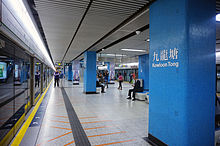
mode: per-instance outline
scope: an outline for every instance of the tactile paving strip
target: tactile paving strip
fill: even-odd
[[[63,96],[65,105],[67,112],[71,127],[73,136],[74,137],[74,141],[76,145],[77,146],[91,146],[91,145],[85,132],[83,128],[75,111],[73,107],[65,90],[62,86],[61,89]]]

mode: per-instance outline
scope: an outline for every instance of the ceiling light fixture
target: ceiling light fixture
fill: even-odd
[[[122,49],[120,50],[124,51],[137,52],[146,52],[146,50],[142,50],[134,49]]]
[[[216,52],[216,59],[219,58],[220,58],[220,52]]]
[[[138,36],[141,32],[142,31],[136,31],[136,33]]]
[[[216,21],[220,22],[220,14],[217,14],[216,17]]]

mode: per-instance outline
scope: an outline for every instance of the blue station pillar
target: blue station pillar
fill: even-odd
[[[68,68],[68,81],[72,81],[73,77],[72,69],[72,65],[73,64],[69,63]]]
[[[110,80],[110,62],[105,62],[106,66],[107,64],[107,69],[109,74],[108,79],[108,83]]]
[[[139,79],[143,79],[144,86],[143,86],[145,90],[149,90],[149,54],[144,54],[146,55],[140,55],[139,58],[139,64],[138,73],[138,77]]]
[[[96,93],[96,52],[94,51],[88,51],[84,53],[84,68],[85,66],[84,73],[84,93],[88,94],[92,94]]]
[[[150,52],[149,56],[150,62],[149,86],[150,88],[149,111],[149,134],[148,138],[153,141],[157,141],[159,140],[171,146],[214,146],[215,118],[215,73],[215,44],[216,40],[215,19],[215,0],[158,0],[150,6]]]

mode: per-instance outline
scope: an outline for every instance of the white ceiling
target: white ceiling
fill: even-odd
[[[150,0],[128,0],[124,1],[120,0],[94,0],[72,44],[64,60],[70,61],[81,53],[110,31],[119,24],[145,5]],[[47,0],[34,0],[44,31],[54,62],[62,60],[63,56],[78,25],[84,13],[89,2],[89,0]],[[104,40],[102,44],[100,43],[90,50],[97,50],[114,41],[126,35],[147,24],[147,12],[134,21],[130,23],[116,32],[112,35]],[[124,48],[134,48],[139,49],[145,47],[144,42],[146,38],[146,33],[142,33],[127,41],[126,40],[126,44],[121,43],[106,50],[105,53],[112,53],[117,51],[117,49]],[[134,52],[130,52],[130,55],[134,55]],[[125,53],[129,54],[128,52]]]

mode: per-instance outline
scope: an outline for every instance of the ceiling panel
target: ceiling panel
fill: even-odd
[[[142,32],[138,35],[136,35],[126,40],[111,47],[101,52],[101,53],[106,54],[122,54],[127,55],[123,58],[127,58],[140,55],[143,54],[148,54],[149,52],[149,42],[147,42],[147,39],[149,35],[149,30],[147,30]],[[120,49],[133,49],[146,50],[146,52],[133,52],[123,51]]]
[[[94,0],[74,40],[64,60],[71,60],[89,47],[119,24],[141,8],[148,3],[148,0],[135,0],[137,1],[129,0],[124,1],[120,0]],[[89,1],[90,0],[34,0],[45,34],[54,61],[62,59],[72,37],[75,32],[78,25],[88,5]],[[107,38],[110,40],[116,40],[114,39],[125,35],[130,32],[134,29],[140,25],[135,23],[135,25],[128,28],[119,30],[121,31],[111,38]]]
[[[120,29],[119,30],[108,37],[103,41],[101,42],[93,48],[90,50],[96,51],[103,48],[104,47],[113,42],[129,34],[146,25],[147,24],[149,24],[149,11],[147,10],[146,12],[141,15],[133,21],[129,23]],[[149,38],[149,34],[145,34],[148,35],[147,37]]]
[[[88,48],[93,44],[100,38],[110,31],[120,23],[146,4],[146,0],[139,1],[139,3],[135,3],[134,1],[123,1],[117,0],[109,1],[97,0],[93,2],[91,7],[86,17],[74,42],[72,46],[71,45],[71,49],[76,51],[81,50],[81,53],[82,52]],[[69,53],[67,54],[65,59],[67,60],[71,60],[80,53],[77,53],[73,51],[73,53]],[[97,49],[99,48],[97,47],[93,47]]]
[[[59,58],[62,58],[74,32],[87,6],[89,1],[83,1],[83,3],[78,3],[74,1],[52,0],[35,0],[36,9],[37,9],[42,25],[44,29],[45,35],[54,61],[58,60],[62,60]]]
[[[94,0],[73,42],[64,60],[70,61],[77,56],[90,47],[101,38],[126,19],[149,3],[150,0]],[[45,34],[51,53],[55,62],[57,60],[62,60],[65,52],[75,31],[90,1],[88,0],[34,0]],[[94,46],[90,50],[96,51],[123,37],[148,24],[149,24],[149,12],[147,9],[144,13],[115,32],[106,38],[101,42]],[[121,51],[122,48],[142,49],[146,49],[148,54],[149,48],[149,42],[145,41],[149,38],[149,32],[146,30],[140,34],[132,37],[113,46],[101,52],[102,53],[117,53],[124,54],[128,57],[139,55],[144,53],[133,52],[129,52]],[[217,32],[216,35],[217,43],[216,47],[220,52],[220,23],[217,23],[216,28]],[[220,4],[219,0],[216,0],[216,13],[220,12]],[[77,59],[80,59],[84,56],[82,56]]]

